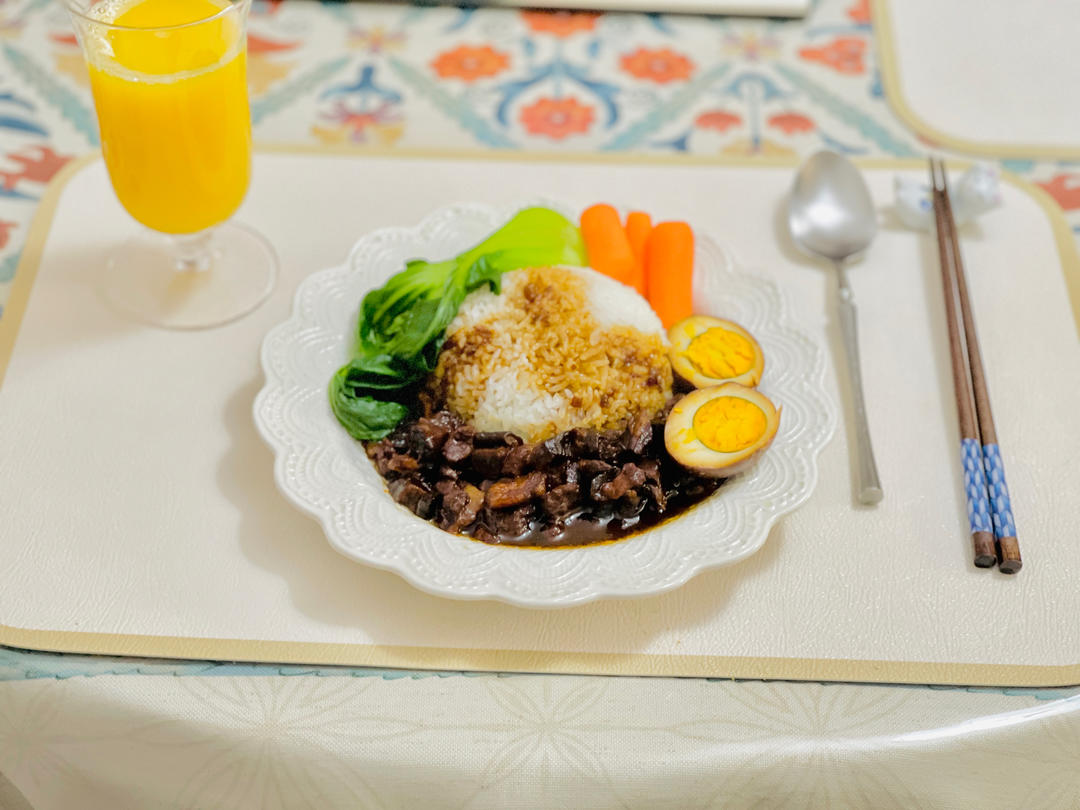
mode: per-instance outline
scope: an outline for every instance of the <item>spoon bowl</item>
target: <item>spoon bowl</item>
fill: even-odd
[[[877,233],[877,222],[873,202],[862,176],[852,163],[837,153],[825,151],[816,154],[806,161],[797,174],[788,202],[788,223],[793,240],[805,253],[836,262],[842,262],[866,250]]]

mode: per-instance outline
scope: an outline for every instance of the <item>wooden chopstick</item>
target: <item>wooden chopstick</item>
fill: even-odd
[[[931,159],[931,174],[936,228],[945,297],[945,306],[961,436],[961,446],[969,520],[973,541],[975,566],[990,567],[996,562],[1004,573],[1016,573],[1022,565],[1000,450],[998,445],[977,335],[967,289],[965,272],[949,195],[946,172],[942,161]],[[962,337],[957,319],[957,308],[963,327]]]
[[[1022,566],[1022,562],[1000,448],[998,443],[975,324],[967,288],[965,271],[952,209],[944,163],[939,161],[939,170],[941,181],[941,197],[955,274],[957,292],[963,324],[976,413],[982,447],[983,463],[999,567],[1005,573],[1016,573]]]
[[[938,183],[936,162],[932,158],[930,163],[936,232],[943,286],[949,346],[961,441],[961,453],[967,509],[974,552],[974,564],[978,567],[992,567],[997,561],[981,452],[966,354],[958,317],[955,275],[944,209]]]

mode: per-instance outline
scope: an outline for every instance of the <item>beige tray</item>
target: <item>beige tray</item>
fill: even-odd
[[[781,282],[798,320],[834,346],[825,311],[831,277],[797,255],[782,237],[782,200],[794,167],[789,163],[513,155],[435,156],[290,150],[258,155],[254,187],[239,217],[271,237],[282,260],[282,280],[270,301],[248,318],[213,332],[184,334],[145,329],[107,314],[94,290],[102,252],[132,226],[112,196],[101,161],[85,160],[65,171],[43,200],[0,330],[0,362],[8,366],[0,395],[0,468],[4,566],[0,574],[0,644],[46,650],[170,657],[425,668],[1004,685],[1057,685],[1080,682],[1080,564],[1071,548],[1080,516],[1080,472],[1069,454],[1076,448],[1075,394],[1080,388],[1080,346],[1074,312],[1080,269],[1070,230],[1044,192],[1012,179],[1004,188],[1004,204],[964,238],[972,289],[1027,567],[1015,578],[973,569],[965,533],[955,425],[934,250],[928,239],[896,229],[888,219],[867,261],[852,274],[861,320],[867,395],[887,500],[876,510],[851,505],[847,437],[842,429],[820,457],[821,479],[811,501],[776,527],[762,551],[743,563],[703,574],[673,593],[641,600],[614,600],[561,611],[531,611],[494,603],[455,602],[424,595],[393,575],[347,561],[331,551],[316,524],[291,508],[272,486],[271,455],[250,420],[252,399],[262,384],[256,352],[266,330],[284,318],[300,278],[341,261],[357,235],[377,227],[417,222],[430,210],[463,198],[500,205],[540,194],[580,205],[603,197],[702,223],[733,247],[744,263]],[[875,199],[886,204],[897,169],[924,175],[922,163],[864,163]],[[831,370],[826,385],[842,396]]]
[[[1080,160],[1080,105],[1076,104],[1075,78],[1080,72],[1080,51],[1074,45],[1080,19],[1080,6],[1058,0],[1031,0],[1021,3],[960,0],[871,0],[881,77],[887,99],[898,116],[926,141],[961,153],[995,158],[1058,160]]]

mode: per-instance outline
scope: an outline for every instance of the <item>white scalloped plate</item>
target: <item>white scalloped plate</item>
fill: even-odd
[[[267,381],[254,402],[255,423],[276,454],[275,477],[278,487],[296,506],[320,520],[330,544],[348,558],[398,573],[420,589],[440,596],[469,599],[489,598],[529,607],[569,606],[601,598],[654,594],[676,588],[704,569],[738,561],[761,549],[774,522],[807,500],[817,480],[817,455],[831,436],[836,423],[835,407],[823,388],[824,355],[816,342],[790,323],[780,289],[770,280],[738,269],[729,252],[699,230],[695,255],[695,311],[721,315],[741,323],[759,339],[767,359],[760,389],[784,410],[775,442],[751,470],[726,482],[714,495],[680,517],[614,544],[565,549],[527,549],[493,546],[443,532],[393,501],[361,445],[340,427],[330,409],[326,391],[331,376],[348,358],[360,299],[413,258],[454,256],[494,231],[514,214],[471,203],[440,209],[415,227],[381,229],[358,240],[344,265],[312,274],[298,286],[291,317],[268,332],[260,356]]]

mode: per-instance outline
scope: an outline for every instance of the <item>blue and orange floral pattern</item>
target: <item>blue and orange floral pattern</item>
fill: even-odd
[[[656,151],[746,155],[805,154],[823,147],[854,155],[914,156],[927,147],[895,118],[884,99],[876,65],[869,0],[820,0],[805,21],[552,11],[255,0],[250,18],[249,71],[256,138],[277,142],[493,148]],[[98,145],[85,67],[62,5],[39,0],[6,0],[0,6],[0,222],[6,223],[0,251],[0,307],[42,184],[69,157]],[[1044,187],[1080,223],[1080,170],[1073,166],[1011,161],[1006,168],[1024,173]]]
[[[256,138],[277,142],[495,148],[658,151],[745,155],[798,155],[824,147],[855,155],[917,156],[926,147],[893,116],[884,99],[876,67],[869,0],[820,0],[807,19],[793,21],[578,12],[256,0],[250,17],[249,70]],[[42,0],[8,0],[0,4],[0,279],[0,307],[42,184],[70,157],[98,145],[85,67],[62,6]],[[1030,175],[1080,221],[1080,172],[1070,166],[1011,162],[1007,168]]]
[[[281,40],[251,32],[248,37],[248,79],[251,95],[256,98],[264,93],[277,82],[288,77],[298,64],[295,58],[289,59],[283,56],[296,51],[301,43],[297,40]]]
[[[1051,195],[1066,212],[1080,210],[1080,172],[1056,173],[1052,178],[1038,183],[1041,187]]]
[[[509,55],[488,45],[476,46],[461,45],[453,49],[442,52],[431,63],[431,68],[441,79],[458,79],[465,82],[474,82],[479,79],[495,77],[509,67]]]
[[[858,75],[866,72],[865,58],[868,45],[864,39],[853,36],[842,36],[834,39],[830,42],[820,47],[807,47],[799,50],[799,56],[803,59],[820,63],[840,73]]]
[[[320,122],[313,125],[311,131],[322,142],[328,144],[341,143],[391,145],[401,137],[404,125],[401,110],[402,97],[399,92],[377,82],[375,77],[376,67],[366,63],[361,68],[355,81],[334,85],[324,91],[319,98],[327,103],[319,114]]]
[[[452,147],[678,151],[738,154],[793,154],[824,146],[859,154],[908,154],[918,148],[874,93],[869,13],[865,2],[823,1],[807,23],[585,12],[490,9],[255,0],[250,19],[249,72],[256,137],[270,141]],[[0,159],[0,222],[6,223],[0,253],[0,306],[42,183],[70,157],[98,145],[86,73],[77,42],[61,6],[39,0],[8,0],[0,5],[0,132],[6,137]]]
[[[520,120],[527,133],[545,136],[552,139],[561,140],[571,135],[587,133],[591,127],[594,119],[594,107],[580,102],[575,97],[553,98],[543,97],[521,110]]]
[[[665,84],[690,78],[695,66],[689,58],[668,48],[656,49],[640,48],[621,57],[620,64],[622,71],[639,80],[661,84]]]
[[[531,32],[538,34],[550,34],[561,38],[565,38],[578,33],[593,31],[600,14],[592,12],[552,11],[535,10],[521,12],[523,21]]]

